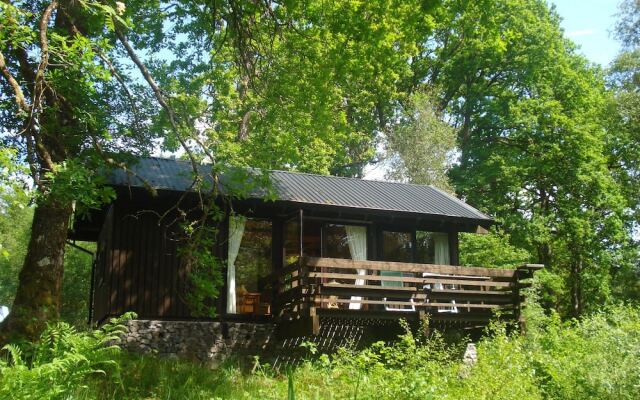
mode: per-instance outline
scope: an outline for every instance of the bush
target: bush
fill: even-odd
[[[519,335],[508,335],[504,324],[496,324],[489,327],[489,336],[479,342],[477,347],[478,355],[477,363],[471,367],[463,368],[461,376],[465,379],[452,380],[446,398],[452,399],[523,400],[543,399],[536,376],[535,370],[531,368],[530,357],[525,341]]]
[[[543,333],[536,336],[537,340],[528,343],[532,369],[536,371],[541,387],[546,398],[567,399],[640,399],[640,310],[626,305],[616,305],[607,307],[583,320],[560,323],[558,318],[550,317],[546,328]]]

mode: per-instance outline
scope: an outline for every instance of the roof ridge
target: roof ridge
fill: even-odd
[[[389,181],[374,179],[370,179],[354,177],[349,177],[336,175],[315,173],[298,171],[275,169],[263,169],[266,171],[280,173],[303,175],[311,176],[335,178],[341,179],[381,183],[386,184],[394,185],[398,184],[403,185],[407,185],[419,187],[430,187],[444,193],[441,189],[439,189],[432,185],[417,184],[409,182]],[[174,158],[169,158],[156,156],[143,157],[146,158],[151,158],[168,161],[177,161],[185,163],[189,163],[189,160]],[[247,168],[258,170],[264,170],[260,168],[248,167]]]

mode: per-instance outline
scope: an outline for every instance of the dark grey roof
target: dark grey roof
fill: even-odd
[[[277,200],[322,205],[434,215],[439,215],[476,220],[491,221],[491,218],[451,195],[431,186],[389,182],[281,171],[270,171],[270,177]],[[130,166],[135,175],[128,174],[122,170],[113,171],[108,183],[119,186],[143,186],[143,182],[134,175],[140,176],[158,190],[184,191],[189,189],[193,181],[191,164],[181,160],[158,158],[140,158],[137,163]],[[210,170],[210,166],[201,165],[201,173],[205,176]],[[250,197],[263,197],[255,191]]]

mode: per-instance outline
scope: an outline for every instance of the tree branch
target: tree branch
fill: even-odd
[[[132,176],[136,178],[141,181],[144,186],[154,197],[157,196],[157,190],[153,187],[149,181],[142,177],[134,171],[130,170],[125,163],[116,161],[105,153],[100,144],[94,135],[91,135],[93,146],[96,151],[106,164],[112,167],[117,168],[124,170],[127,175]]]
[[[194,174],[198,175],[198,164],[192,151],[182,136],[176,120],[176,116],[172,107],[170,107],[164,95],[147,68],[137,55],[127,39],[117,27],[115,33],[119,40],[125,48],[126,52],[137,67],[151,88],[158,102],[166,112],[173,130],[178,140],[188,156],[190,160]],[[115,19],[113,23],[117,23]]]
[[[19,108],[26,113],[29,113],[31,108],[26,102],[22,89],[17,81],[13,76],[7,67],[6,62],[4,56],[0,50],[0,70],[7,81],[12,88],[14,92],[15,96],[15,100]]]
[[[57,0],[53,0],[47,7],[43,13],[39,25],[39,34],[41,53],[41,58],[36,73],[35,78],[33,98],[30,120],[33,120],[34,114],[41,109],[41,103],[42,93],[46,90],[45,77],[45,71],[47,67],[49,58],[49,49],[47,35],[48,26],[53,12],[58,6]],[[51,171],[54,167],[54,163],[49,152],[42,142],[42,140],[39,134],[33,134],[36,149],[42,160],[45,167]]]
[[[57,0],[53,0],[43,13],[39,25],[39,36],[41,52],[41,57],[40,62],[36,71],[35,80],[34,100],[33,104],[35,109],[40,109],[40,100],[45,87],[44,81],[45,75],[45,71],[48,65],[49,57],[49,49],[47,36],[47,32],[50,19],[53,12],[58,6]]]
[[[152,76],[150,72],[142,61],[137,55],[125,36],[116,26],[115,33],[119,40],[125,48],[127,53],[131,59],[136,65],[151,88],[158,102],[167,113],[173,131],[182,147],[188,155],[194,174],[194,185],[200,178],[200,171],[195,157],[191,149],[182,135],[178,124],[175,112],[166,99],[164,94]],[[215,157],[206,147],[203,142],[199,139],[197,134],[194,134],[189,137],[196,142],[201,149],[207,156],[214,165],[215,163]],[[214,182],[214,191],[217,190],[217,185],[219,180],[218,175],[212,172],[212,178]],[[189,127],[190,131],[194,128]],[[116,20],[113,24],[117,24]]]

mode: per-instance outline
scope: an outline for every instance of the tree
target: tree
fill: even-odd
[[[576,53],[574,45],[563,36],[558,17],[542,0],[473,1],[452,0],[444,2],[443,14],[431,40],[427,42],[412,66],[419,80],[438,89],[439,106],[451,117],[458,131],[459,164],[454,167],[451,174],[456,190],[472,204],[494,215],[511,237],[513,243],[536,255],[536,261],[543,263],[566,282],[571,298],[559,301],[567,313],[577,315],[609,298],[611,272],[616,267],[613,255],[628,238],[630,232],[625,229],[625,200],[608,164],[607,137],[617,134],[607,123],[608,95],[601,72]]]
[[[412,73],[409,63],[419,44],[428,35],[434,25],[431,2],[375,0],[366,2],[352,1],[332,2],[314,1],[288,2],[276,5],[267,2],[239,1],[220,2],[213,8],[190,7],[187,3],[176,8],[172,15],[188,14],[190,18],[178,19],[176,31],[188,35],[200,35],[205,39],[183,46],[190,56],[166,66],[181,72],[168,74],[172,82],[163,82],[164,87],[189,87],[191,91],[208,93],[207,112],[201,114],[205,144],[215,150],[218,159],[225,162],[256,167],[357,176],[373,155],[376,133],[386,127],[394,113],[398,102],[404,95],[399,84]],[[223,28],[212,30],[210,21]]]
[[[31,235],[10,317],[0,326],[0,342],[12,335],[35,339],[47,321],[58,317],[65,244],[70,216],[112,200],[113,194],[95,170],[127,167],[128,158],[115,156],[121,153],[146,154],[154,150],[181,151],[194,168],[194,189],[203,193],[197,221],[181,221],[190,246],[186,246],[184,257],[197,271],[200,259],[209,257],[207,241],[214,235],[207,223],[215,214],[215,188],[204,187],[196,171],[201,160],[208,159],[214,180],[226,164],[357,175],[372,155],[376,132],[388,123],[402,94],[401,83],[413,73],[409,64],[432,27],[434,2],[380,0],[368,2],[334,2],[314,1],[273,3],[242,0],[211,2],[174,1],[152,2],[133,0],[129,2],[52,0],[54,1],[1,1],[0,66],[2,91],[0,96],[3,142],[20,150],[19,160],[29,166],[34,184],[35,207]]]
[[[5,144],[20,149],[21,159],[27,161],[36,189],[34,193],[36,205],[31,230],[31,235],[11,314],[2,324],[2,340],[7,330],[31,338],[39,334],[46,321],[58,315],[63,258],[68,225],[73,211],[72,200],[77,199],[78,208],[94,206],[112,194],[107,190],[98,188],[99,183],[90,172],[96,154],[91,149],[91,143],[98,147],[106,138],[110,127],[117,126],[120,116],[104,98],[120,97],[108,78],[108,69],[94,62],[107,44],[94,39],[102,26],[101,17],[80,11],[78,2],[53,1],[49,3],[27,2],[16,5],[8,2],[0,3],[3,25],[0,41],[0,71],[2,75],[2,122]],[[117,135],[124,139],[128,135]]]
[[[446,191],[453,191],[447,175],[456,143],[455,130],[445,122],[431,99],[425,94],[414,94],[410,99],[404,116],[390,131],[386,136],[385,146],[386,156],[390,161],[386,175],[387,179],[435,186]]]
[[[530,253],[524,249],[515,247],[511,244],[509,235],[497,229],[493,228],[486,234],[465,233],[460,235],[460,265],[469,266],[478,266],[490,268],[509,268],[514,269],[522,265],[531,261],[532,257]]]
[[[0,305],[8,306],[12,303],[17,284],[17,278],[21,263],[24,258],[30,234],[30,225],[33,210],[28,205],[28,194],[25,190],[24,182],[20,183],[23,172],[16,162],[16,152],[9,148],[0,149]]]
[[[640,264],[639,260],[640,248],[638,241],[638,227],[640,223],[640,33],[640,3],[632,0],[625,0],[620,5],[619,19],[615,31],[615,36],[621,41],[623,49],[608,68],[607,83],[613,94],[610,116],[611,123],[617,134],[609,136],[607,142],[609,157],[609,165],[627,200],[628,229],[635,232],[635,241],[631,241],[622,250],[614,276],[614,290],[626,298],[640,298]]]
[[[640,3],[636,0],[622,0],[619,5],[618,20],[616,24],[614,34],[617,39],[621,41],[625,49],[637,49],[640,45]]]

